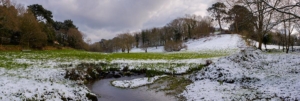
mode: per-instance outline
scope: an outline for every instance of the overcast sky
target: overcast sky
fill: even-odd
[[[74,23],[88,38],[92,39],[92,42],[100,41],[102,39],[110,39],[121,33],[131,31],[138,31],[142,29],[150,28],[155,27],[161,27],[165,25],[175,18],[182,17],[188,14],[194,14],[203,16],[207,15],[206,9],[215,1],[213,0],[14,0],[18,3],[24,4],[26,6],[33,4],[38,4],[42,5],[46,9],[52,11],[54,20],[59,21],[63,21],[67,19],[71,19]]]

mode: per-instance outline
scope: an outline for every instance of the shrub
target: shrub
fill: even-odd
[[[179,51],[184,48],[187,49],[187,47],[184,43],[183,45],[183,42],[168,41],[167,41],[164,47],[164,50],[168,52],[177,51]]]

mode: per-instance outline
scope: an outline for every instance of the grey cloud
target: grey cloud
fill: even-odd
[[[213,0],[17,0],[17,2],[27,5],[33,4],[37,3],[43,5],[47,9],[53,12],[54,18],[55,20],[62,21],[66,19],[72,19],[82,32],[83,32],[94,41],[98,41],[102,38],[113,38],[116,34],[127,31],[133,31],[153,27],[160,27],[166,24],[175,18],[184,16],[186,14],[193,14],[197,12],[202,15],[205,15],[206,7],[200,7],[211,3]]]

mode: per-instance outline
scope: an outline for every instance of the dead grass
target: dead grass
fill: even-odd
[[[0,45],[0,51],[18,51],[22,50],[22,47],[18,45]]]
[[[181,94],[186,88],[186,86],[192,83],[192,81],[182,76],[173,77],[171,76],[167,76],[162,78],[154,82],[154,84],[148,86],[150,90],[151,89],[158,91],[161,91],[165,92],[166,95],[176,96],[178,101],[183,101],[187,100],[183,97],[178,95]]]

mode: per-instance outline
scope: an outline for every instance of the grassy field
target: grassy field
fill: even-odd
[[[19,51],[1,51],[0,54],[0,67],[9,68],[29,67],[30,63],[17,63],[16,60],[19,59],[34,61],[38,62],[39,61],[54,60],[62,62],[66,62],[71,61],[78,60],[95,61],[100,60],[104,61],[109,62],[113,60],[174,60],[191,59],[206,58],[219,57],[224,56],[229,54],[228,52],[218,51],[214,51],[192,52],[183,52],[161,53],[106,53],[90,52],[75,50],[49,50],[45,51],[29,51],[25,52]]]

